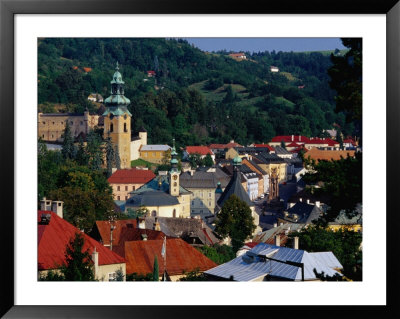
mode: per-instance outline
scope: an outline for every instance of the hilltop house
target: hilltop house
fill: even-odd
[[[140,156],[140,158],[149,162],[157,164],[162,164],[163,160],[164,159],[169,160],[169,152],[171,151],[171,147],[167,145],[142,145],[139,150]]]
[[[186,147],[183,152],[183,159],[186,160],[192,155],[198,154],[199,156],[200,154],[200,158],[203,159],[208,155],[210,155],[214,163],[215,159],[215,155],[212,151],[211,149],[206,146],[186,146]]]

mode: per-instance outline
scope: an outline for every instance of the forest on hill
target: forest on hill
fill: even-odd
[[[203,52],[182,39],[142,38],[43,38],[38,40],[38,109],[43,112],[82,112],[87,107],[92,113],[99,112],[99,105],[86,100],[90,93],[99,93],[105,98],[109,96],[111,78],[118,60],[125,85],[125,94],[131,101],[129,109],[132,114],[132,129],[136,131],[143,126],[148,131],[149,143],[171,143],[173,137],[179,146],[215,143],[225,143],[232,139],[242,144],[257,142],[268,142],[274,135],[289,135],[324,136],[323,131],[336,125],[345,135],[354,135],[354,123],[346,123],[346,116],[343,112],[335,113],[335,92],[329,86],[328,70],[332,64],[330,56],[319,52],[298,53],[292,52],[246,52],[247,60],[238,61],[230,57],[228,52]],[[270,72],[270,66],[278,66],[279,72]],[[147,77],[148,70],[155,71],[155,77]]]

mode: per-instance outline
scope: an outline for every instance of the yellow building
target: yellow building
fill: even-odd
[[[275,154],[265,153],[261,153],[253,157],[253,161],[263,170],[270,176],[271,176],[272,170],[275,169],[278,175],[278,183],[282,182],[287,181],[287,163],[281,158]]]
[[[180,184],[180,172],[178,169],[178,165],[177,154],[174,146],[171,153],[171,163],[172,169],[168,172],[159,171],[159,175],[138,189],[130,193],[130,196],[126,202],[125,209],[131,209],[136,210],[140,208],[146,208],[151,216],[190,218],[190,204],[191,192],[184,188]]]
[[[106,108],[105,112],[103,113],[104,121],[104,139],[110,137],[113,144],[117,146],[119,154],[121,166],[122,169],[126,168],[130,168],[131,154],[131,117],[132,115],[127,108],[130,103],[130,100],[124,96],[124,83],[117,63],[116,69],[111,82],[111,95],[104,101]]]
[[[140,156],[140,158],[146,161],[157,164],[162,164],[164,160],[169,161],[170,159],[170,155],[171,147],[167,145],[142,145],[139,150]]]
[[[67,121],[69,124],[72,136],[76,139],[79,135],[86,136],[90,130],[95,128],[99,123],[99,115],[90,115],[88,111],[85,111],[84,114],[64,113],[54,113],[48,114],[38,113],[38,137],[44,141],[53,142],[63,142],[63,135]]]

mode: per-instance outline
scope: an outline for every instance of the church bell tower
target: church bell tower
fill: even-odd
[[[171,165],[171,169],[169,173],[169,182],[170,186],[169,187],[170,195],[175,196],[179,196],[179,191],[180,185],[179,180],[180,172],[178,168],[178,162],[177,155],[178,155],[175,148],[175,139],[173,139],[173,147],[171,153],[171,162],[170,160]]]
[[[110,137],[113,144],[117,146],[119,154],[121,166],[122,169],[131,167],[130,163],[131,157],[130,153],[131,131],[131,119],[132,115],[127,108],[130,103],[130,100],[124,96],[124,86],[125,84],[119,71],[118,61],[111,83],[111,94],[104,102],[106,109],[103,115],[104,119],[104,138]]]

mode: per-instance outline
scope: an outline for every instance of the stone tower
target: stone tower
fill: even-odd
[[[180,172],[178,168],[178,162],[177,155],[175,147],[175,138],[173,141],[173,147],[171,153],[171,162],[170,160],[171,165],[171,169],[169,173],[169,178],[170,188],[169,186],[170,195],[175,196],[179,196],[179,186],[180,188],[179,180]]]
[[[119,71],[118,63],[117,61],[116,69],[111,82],[111,94],[104,102],[106,109],[103,115],[104,117],[104,138],[110,137],[113,145],[117,145],[120,158],[121,168],[130,168],[130,161],[131,157],[130,154],[131,132],[131,117],[132,115],[127,108],[130,103],[130,100],[124,96],[124,84],[125,84]]]

